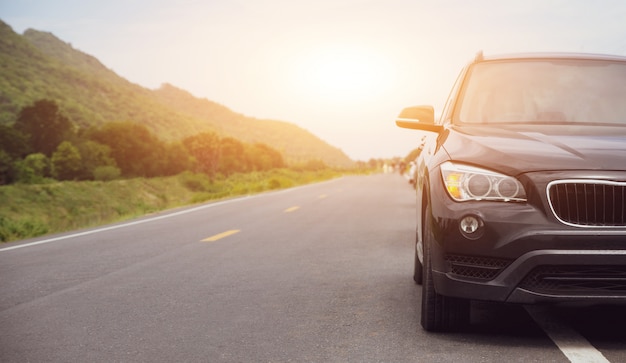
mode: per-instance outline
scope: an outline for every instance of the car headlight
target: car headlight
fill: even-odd
[[[457,164],[450,162],[445,162],[440,167],[445,187],[449,195],[456,201],[483,200],[511,202],[511,201],[520,202],[526,201],[526,195],[522,184],[515,178],[488,170],[467,165]]]

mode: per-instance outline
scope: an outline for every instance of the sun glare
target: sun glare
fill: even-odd
[[[390,81],[391,74],[390,69],[385,62],[383,57],[372,52],[347,48],[343,49],[329,49],[310,54],[302,60],[299,68],[298,87],[304,88],[307,94],[313,94],[319,99],[334,101],[361,101],[374,98],[385,90]]]

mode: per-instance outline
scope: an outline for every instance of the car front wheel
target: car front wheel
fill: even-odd
[[[419,259],[417,251],[417,247],[415,250],[414,263],[414,274],[413,278],[416,284],[421,285],[423,282],[423,268],[422,264]]]
[[[434,242],[434,237],[431,230],[431,223],[432,217],[429,209],[427,207],[424,226],[424,262],[422,290],[422,296],[421,325],[426,331],[437,332],[451,331],[456,330],[469,323],[470,313],[470,304],[469,300],[462,299],[444,296],[437,293],[434,286],[433,275],[431,261],[431,247]]]

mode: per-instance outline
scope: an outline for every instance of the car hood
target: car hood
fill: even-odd
[[[513,175],[534,171],[557,170],[626,170],[626,127],[587,126],[504,125],[500,127],[474,126],[456,126],[446,129],[440,140],[451,159],[492,168]]]

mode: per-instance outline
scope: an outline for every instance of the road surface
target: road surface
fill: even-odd
[[[472,307],[472,325],[465,331],[452,334],[428,334],[419,327],[421,293],[412,280],[415,207],[413,192],[406,180],[396,174],[349,176],[323,183],[170,211],[115,225],[0,245],[0,362],[404,362],[626,362],[626,310],[622,308],[555,309],[475,303]]]

